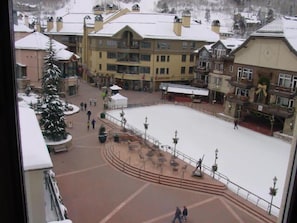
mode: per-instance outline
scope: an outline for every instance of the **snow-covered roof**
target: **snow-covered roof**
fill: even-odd
[[[60,60],[65,60],[67,61],[73,58],[74,57],[75,59],[79,59],[80,57],[76,54],[70,51],[63,49],[61,49],[57,51],[56,50],[55,59]]]
[[[285,17],[278,18],[271,22],[260,29],[254,32],[251,36],[276,37],[281,37],[285,38],[294,50],[297,51],[297,18],[295,17],[283,16]]]
[[[123,96],[119,93],[116,94],[110,97],[113,98],[111,99],[118,100],[127,99],[127,97]]]
[[[229,38],[225,39],[220,40],[225,47],[229,49],[233,50],[240,46],[240,45],[246,40],[244,39]]]
[[[47,36],[43,34],[38,32],[33,32],[35,33],[30,34],[23,38],[15,42],[15,48],[18,49],[37,50],[47,50],[49,47],[49,42],[50,38]],[[55,50],[66,49],[67,47],[67,46],[55,40],[53,40],[53,49]]]
[[[46,145],[38,122],[35,113],[32,109],[19,106],[20,131],[21,139],[21,143],[23,162],[23,167],[25,171],[44,169],[48,169],[53,167],[53,165]]]
[[[113,85],[109,88],[112,90],[122,90],[122,88],[117,85]]]
[[[177,36],[173,30],[174,24],[174,19],[175,15],[171,14],[155,13],[138,13],[130,12],[111,21],[103,25],[103,29],[102,29],[95,33],[89,34],[95,36],[102,36],[111,37],[126,27],[129,27],[137,33],[143,38],[158,39],[188,40],[197,41],[215,42],[219,39],[219,35],[211,30],[212,27],[201,24],[196,23],[191,21],[191,23],[189,27],[182,26],[181,31],[181,36]]]
[[[23,24],[16,24],[18,25],[14,24],[14,31],[17,32],[21,32],[30,33],[34,32],[34,29],[31,29],[27,26]]]
[[[128,8],[114,13],[108,14],[103,14],[103,28],[97,32],[93,32],[88,35],[93,36],[98,36],[111,37],[126,27],[130,28],[137,33],[143,38],[158,39],[165,39],[199,41],[214,42],[219,39],[219,35],[211,30],[210,26],[206,24],[199,24],[193,21],[191,21],[190,27],[182,27],[181,36],[177,36],[173,30],[175,14],[152,13],[129,12]],[[62,17],[64,22],[61,29],[58,33],[56,27],[56,22],[53,22],[53,28],[50,30],[46,30],[46,33],[58,35],[83,35],[83,24],[85,20],[87,27],[94,27],[95,16],[94,14],[78,13],[70,13]]]
[[[164,90],[168,92],[174,93],[178,93],[191,95],[208,96],[209,92],[209,90],[204,88],[198,88],[186,85],[175,84],[169,83],[161,83],[160,88],[162,90]]]

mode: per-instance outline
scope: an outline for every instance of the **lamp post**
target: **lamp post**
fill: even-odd
[[[125,129],[126,120],[124,116],[125,116],[125,114],[123,110],[123,107],[122,110],[120,114],[121,120],[121,127],[122,125]]]
[[[215,175],[216,170],[217,172],[218,166],[216,162],[218,158],[218,149],[216,149],[215,152],[215,156],[214,165],[212,167],[213,175],[213,179]]]
[[[146,134],[148,127],[149,124],[147,122],[147,117],[145,117],[144,127],[145,131],[144,139],[146,143]]]
[[[177,137],[177,129],[175,132],[175,137],[173,138],[174,148],[174,152],[173,157],[176,158],[176,144],[177,144],[179,139]]]
[[[274,116],[273,114],[270,118],[271,130],[271,135],[273,135],[273,129],[275,118],[274,120]]]
[[[276,185],[277,180],[276,175],[273,179],[273,187],[270,187],[270,189],[269,193],[271,196],[271,200],[269,208],[269,215],[271,215],[271,211],[273,202],[274,195],[275,197],[277,193],[277,188],[275,187]]]

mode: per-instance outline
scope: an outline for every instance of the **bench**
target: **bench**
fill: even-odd
[[[68,149],[66,144],[62,144],[64,145],[58,145],[52,146],[52,149],[55,153],[67,151]]]

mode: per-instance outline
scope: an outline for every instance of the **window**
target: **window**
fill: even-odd
[[[294,100],[292,99],[287,98],[283,97],[277,97],[276,104],[281,106],[284,107],[293,108],[294,106]]]
[[[157,56],[156,59],[157,62],[159,62],[159,56]]]
[[[156,68],[156,74],[160,73],[159,72],[159,68]]]
[[[144,73],[149,74],[150,72],[150,67],[140,67],[139,69],[140,73]]]
[[[237,87],[236,90],[236,95],[240,96],[244,96],[248,97],[249,93],[248,95],[249,91],[246,89],[242,89]]]
[[[143,41],[145,42],[141,42],[140,45],[141,48],[147,48],[145,49],[151,48],[151,42]]]
[[[170,60],[170,56],[167,56],[167,62],[171,61]]]
[[[160,68],[160,74],[165,74],[165,68]]]
[[[101,70],[102,70],[102,64],[99,64],[99,65],[98,69]]]
[[[249,68],[243,68],[239,67],[238,70],[237,75],[237,79],[240,80],[244,79],[251,80],[252,80],[253,72],[253,70]]]
[[[189,67],[189,74],[193,74],[194,67],[193,69],[193,67]]]
[[[165,62],[166,60],[166,56],[162,55],[161,58],[161,62]]]
[[[110,48],[117,48],[117,41],[111,40],[107,40],[106,42],[106,46]]]
[[[229,72],[233,72],[233,65],[230,65],[229,68]]]
[[[184,62],[186,62],[186,55],[184,55],[186,54],[182,55],[181,61]]]
[[[285,87],[290,88],[291,86],[291,80],[292,76],[288,74],[281,74],[283,73],[279,74],[278,85],[282,87]]]
[[[151,60],[151,56],[150,55],[146,55],[142,54],[140,57],[142,61],[150,61]]]
[[[102,52],[99,52],[99,58],[102,58]]]
[[[160,49],[169,49],[170,47],[169,43],[163,42],[158,42],[157,44],[157,48]]]
[[[194,54],[191,54],[190,57],[190,62],[193,62],[195,57]]]
[[[181,67],[181,74],[185,74],[185,69],[186,71],[185,67]]]
[[[116,71],[117,70],[117,66],[113,64],[107,64],[107,70],[110,71]]]
[[[182,49],[186,49],[188,47],[188,43],[184,41],[183,43],[182,41]]]
[[[115,52],[107,52],[107,58],[111,59],[115,59],[117,55]]]

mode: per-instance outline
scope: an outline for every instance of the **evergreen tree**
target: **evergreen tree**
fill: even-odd
[[[55,52],[53,48],[53,42],[51,38],[49,42],[49,47],[47,51],[47,54],[44,59],[44,69],[42,79],[43,102],[40,123],[43,133],[44,137],[49,140],[58,141],[66,138],[67,136],[66,129],[65,131],[66,126],[64,117],[64,113],[63,104],[59,97],[59,88],[61,77],[61,72],[56,63],[55,56]]]

